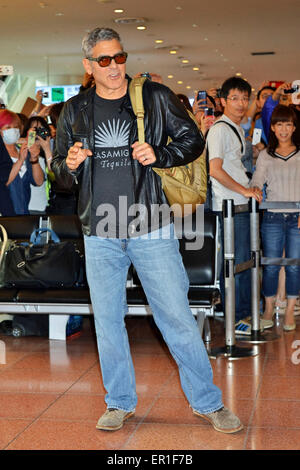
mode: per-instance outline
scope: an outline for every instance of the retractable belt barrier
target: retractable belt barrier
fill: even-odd
[[[252,197],[247,205],[234,205],[233,200],[223,200],[223,207],[224,231],[224,262],[225,284],[225,346],[212,349],[208,352],[211,358],[216,358],[220,355],[233,359],[237,359],[257,355],[259,352],[257,348],[252,349],[236,346],[235,329],[235,275],[248,269],[251,269],[251,312],[252,316],[251,325],[251,335],[238,339],[241,341],[257,344],[273,340],[278,339],[278,335],[271,332],[261,331],[260,324],[260,266],[273,264],[282,266],[291,265],[300,265],[300,259],[272,258],[261,257],[260,250],[259,209],[295,209],[295,212],[300,211],[300,202],[265,202],[260,204]],[[245,262],[235,265],[234,244],[234,215],[243,212],[250,212],[250,243],[251,259]]]

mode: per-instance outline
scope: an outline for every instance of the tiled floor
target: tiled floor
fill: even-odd
[[[0,345],[5,351],[0,364],[0,449],[87,450],[203,450],[251,450],[276,449],[285,450],[300,449],[300,317],[297,317],[297,330],[290,333],[282,333],[282,317],[277,318],[277,325],[273,330],[280,335],[279,339],[255,346],[248,343],[242,345],[260,353],[256,356],[234,361],[221,357],[211,360],[215,383],[221,387],[225,404],[238,414],[245,426],[243,431],[234,435],[226,435],[214,431],[210,425],[193,415],[180,387],[177,369],[150,317],[134,317],[126,319],[136,373],[137,389],[139,400],[136,415],[127,421],[121,430],[111,433],[95,430],[95,424],[105,409],[104,400],[105,391],[101,381],[92,318],[85,318],[81,337],[66,341],[50,341],[46,338],[17,338],[0,336]],[[224,333],[222,319],[211,320],[213,339],[211,346],[224,345]]]

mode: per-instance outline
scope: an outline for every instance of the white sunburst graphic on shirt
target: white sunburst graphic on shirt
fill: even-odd
[[[112,122],[109,119],[106,126],[103,122],[102,127],[98,124],[98,129],[95,130],[95,142],[97,147],[114,148],[123,147],[128,145],[129,131],[130,123],[126,123],[124,120],[121,125],[120,120],[113,119]]]

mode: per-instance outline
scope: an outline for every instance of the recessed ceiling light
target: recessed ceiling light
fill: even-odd
[[[183,84],[183,81],[179,80],[178,82],[177,80],[177,84]]]
[[[239,72],[238,73],[237,71],[236,76],[241,76],[243,74]]]
[[[175,55],[173,54],[177,54],[177,51],[175,50],[170,50],[169,53]]]
[[[186,89],[191,89],[191,86],[187,85],[189,86],[186,86]]]
[[[140,30],[146,30],[146,26],[137,26],[137,29]]]
[[[195,66],[194,68],[193,66],[193,71],[199,71],[199,67]]]
[[[170,79],[174,78],[174,76],[170,74],[171,75],[168,75],[169,80]]]
[[[159,39],[155,40],[155,43],[160,44],[164,42],[162,39]]]
[[[64,16],[64,13],[59,12],[54,15],[56,16]]]
[[[122,9],[116,9],[115,8],[114,13],[122,13],[125,11]]]
[[[183,58],[182,63],[186,64],[190,62],[189,61],[188,59],[184,59]]]
[[[180,11],[181,9],[182,11],[182,7],[180,6],[176,6],[176,8],[175,6],[176,10]]]

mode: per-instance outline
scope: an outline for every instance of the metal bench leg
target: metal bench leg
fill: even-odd
[[[207,317],[206,314],[205,310],[199,310],[197,313],[197,323],[201,336],[206,343],[211,341],[211,332],[210,327],[208,315]]]
[[[202,337],[203,333],[205,318],[205,312],[201,310],[198,310],[197,315],[197,323],[201,337]]]
[[[204,322],[204,342],[209,343],[207,342],[211,342],[211,331],[209,321],[209,319],[206,315]]]

